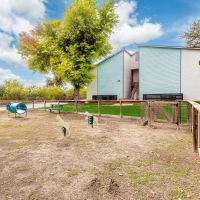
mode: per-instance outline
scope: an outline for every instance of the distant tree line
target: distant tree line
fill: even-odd
[[[7,80],[1,85],[0,86],[0,99],[3,100],[69,100],[73,99],[73,89],[66,89],[62,87],[54,85],[51,86],[47,84],[46,86],[39,86],[33,85],[25,87],[23,84],[16,80]],[[80,92],[80,98],[85,100],[86,96],[86,88],[82,88]]]

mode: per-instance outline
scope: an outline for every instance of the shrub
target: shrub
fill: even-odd
[[[5,88],[2,84],[2,86],[0,86],[0,99],[4,99],[5,93]]]
[[[82,88],[80,91],[80,99],[86,99],[87,91],[87,89],[86,88]]]
[[[66,100],[64,99],[72,100],[73,98],[73,94],[74,90],[73,89],[65,90],[61,88],[58,86],[45,87],[40,87],[33,85],[26,87],[22,84],[15,80],[13,81],[9,80],[4,82],[4,84],[0,86],[0,99],[11,100],[27,100],[25,99],[32,100]],[[86,88],[82,88],[80,91],[80,99],[85,99],[86,97]]]
[[[17,81],[15,80],[11,81],[13,80],[9,80],[5,81],[2,87],[4,88],[4,92],[3,99],[10,100],[10,99],[15,100],[23,100],[27,98],[28,94],[27,90],[24,88],[23,84],[21,84]]]
[[[60,87],[56,86],[51,86],[53,87],[49,87],[48,90],[48,99],[53,100],[64,100],[66,95],[65,94],[65,93]]]
[[[38,87],[35,91],[35,92],[37,99],[46,100],[48,99],[48,88],[42,87]]]
[[[74,98],[73,99],[74,89],[70,89],[66,91],[66,99],[69,100],[73,100]],[[86,99],[87,91],[87,89],[86,88],[82,88],[81,90],[80,88],[80,99]]]
[[[73,98],[73,91],[74,93],[73,89],[70,89],[66,91],[66,99],[68,100],[72,100]]]

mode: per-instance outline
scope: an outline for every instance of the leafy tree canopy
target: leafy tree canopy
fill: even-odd
[[[32,30],[30,34],[26,33],[21,33],[19,39],[19,53],[28,60],[29,69],[43,73],[53,72],[59,78],[64,82],[69,81],[74,87],[74,93],[75,100],[79,100],[79,94],[80,88],[83,88],[87,84],[91,82],[94,76],[91,72],[96,67],[93,63],[95,59],[99,59],[107,55],[112,48],[108,40],[114,26],[118,20],[116,15],[114,12],[114,0],[109,0],[100,7],[99,8],[97,0],[74,0],[72,6],[67,8],[62,20],[57,20],[45,21],[41,24],[39,24]]]
[[[186,45],[189,47],[196,47],[200,48],[200,19],[196,21],[195,21],[191,24],[190,29],[182,35],[182,38],[186,39]]]
[[[63,83],[61,78],[58,78],[54,73],[54,77],[52,78],[48,77],[46,80],[46,86],[49,87],[56,86],[60,87],[63,86]]]

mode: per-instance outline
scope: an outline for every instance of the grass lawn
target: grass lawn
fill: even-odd
[[[182,102],[181,105],[181,122],[186,123],[187,121],[187,115],[188,111],[187,110],[187,106],[186,102]],[[170,106],[164,106],[164,107],[168,112],[171,116],[172,114],[172,107]],[[158,119],[163,119],[161,115],[159,113],[158,115]]]
[[[140,104],[136,104],[132,105],[123,105],[122,108],[122,112],[124,116],[133,116],[140,117]],[[100,110],[101,114],[119,115],[120,115],[120,106],[118,105],[107,104],[103,104],[100,106]],[[94,104],[85,103],[81,104],[81,108],[77,110],[79,111],[78,112],[87,112],[95,114],[99,113],[98,112],[98,104]],[[60,111],[65,111],[76,112],[73,108],[73,105],[75,104],[64,104],[63,107],[64,108]],[[43,107],[39,109],[44,109],[44,107]],[[50,107],[46,107],[47,110]]]
[[[122,110],[123,116],[131,116],[140,117],[141,113],[141,108],[139,102],[138,104],[128,105],[124,105],[122,106]],[[100,110],[101,114],[120,115],[120,106],[118,105],[106,104],[102,104],[100,108]],[[83,112],[96,113],[94,114],[98,113],[98,105],[96,104],[83,103],[80,109],[78,109],[78,112]],[[181,119],[183,123],[187,122],[187,106],[185,102],[184,102],[182,103],[181,104]],[[73,104],[64,104],[63,107],[64,108],[60,111],[66,111],[75,112],[75,110],[73,110]],[[172,115],[172,107],[170,106],[165,106],[166,111],[167,110],[170,115]],[[163,119],[161,115],[158,115],[158,119]],[[48,106],[47,108],[49,108]]]

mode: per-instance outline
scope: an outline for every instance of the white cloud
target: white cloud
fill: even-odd
[[[31,24],[31,22],[23,18],[19,17],[15,17],[14,23],[13,23],[12,27],[12,31],[16,36],[20,35],[18,34],[22,32],[27,32],[35,27]]]
[[[167,34],[172,36],[171,40],[175,42],[179,45],[182,46],[186,45],[186,41],[183,37],[182,39],[181,37],[184,33],[185,32],[189,30],[190,29],[190,25],[195,21],[199,19],[199,16],[193,17],[195,16],[186,16],[180,19],[177,19],[175,22],[170,25],[166,26],[166,30],[165,31]]]
[[[4,81],[9,80],[16,80],[18,81],[26,87],[31,86],[29,85],[45,86],[45,79],[41,80],[40,82],[31,80],[27,80],[23,79],[19,76],[13,73],[11,70],[7,69],[0,68],[0,85],[4,83]]]
[[[44,18],[45,14],[45,7],[44,2],[47,0],[1,0],[0,13],[0,49],[1,53],[0,56],[0,60],[2,60],[7,63],[14,66],[26,66],[26,64],[19,54],[17,54],[17,50],[16,46],[11,44],[15,41],[16,42],[15,38],[10,35],[14,35],[17,39],[19,33],[23,32],[27,32],[31,30],[36,22]]]
[[[31,85],[44,86],[45,84],[45,82],[44,81],[38,82],[34,82],[31,80],[27,80],[23,79],[19,76],[13,73],[11,70],[7,69],[0,68],[0,85],[4,83],[4,81],[9,80],[16,80],[22,84],[26,87],[30,86]]]
[[[44,2],[47,0],[2,0],[10,3],[10,5],[11,9],[17,14],[22,15],[27,18],[30,19],[36,19],[43,18],[45,13],[45,7]]]
[[[43,75],[45,76],[45,80],[49,78],[52,79],[54,78],[54,74],[52,72],[48,72],[50,73]]]
[[[44,19],[46,10],[45,3],[47,0],[1,0],[0,13],[0,49],[1,53],[0,55],[0,59],[9,64],[15,66],[26,66],[26,64],[19,54],[17,54],[17,47],[14,45],[12,45],[14,41],[17,42],[13,36],[17,37],[19,33],[25,31],[27,32],[32,29],[37,21]],[[111,35],[110,41],[113,46],[115,50],[129,45],[133,43],[143,43],[154,39],[159,37],[163,34],[161,25],[152,23],[148,20],[144,19],[143,22],[138,22],[136,10],[137,6],[136,2],[134,0],[129,2],[124,0],[122,0],[116,4],[116,12],[119,16],[119,23],[114,30],[114,34]]]
[[[14,40],[14,38],[8,34],[0,32],[0,44],[1,42],[0,49],[0,60],[1,60],[7,63],[12,66],[21,66],[25,67],[26,65],[26,63],[17,52],[17,50],[15,46],[13,44],[11,47],[11,44]]]
[[[136,15],[138,14],[133,14],[135,11],[137,7],[137,5],[135,1],[127,2],[129,1],[122,1],[124,0],[120,1],[120,2],[115,4],[115,9],[116,7],[115,12],[118,16],[119,14],[119,22],[118,26],[120,26],[124,24],[136,24],[137,22]]]
[[[127,46],[133,43],[144,43],[157,38],[163,35],[162,28],[161,24],[155,23],[151,23],[149,19],[144,19],[143,22],[138,22],[137,17],[136,9],[137,5],[135,1],[128,2],[128,1],[121,0],[120,2],[116,4],[116,11],[115,11],[119,16],[119,22],[117,26],[115,27],[114,32],[111,37],[110,40],[114,50],[119,49],[125,46]]]
[[[6,80],[20,80],[20,77],[12,73],[11,70],[5,69],[0,68],[0,84],[1,84]]]
[[[169,27],[166,31],[169,33],[174,33],[183,34],[184,32],[189,30],[190,26],[195,20],[199,19],[199,17],[187,16],[188,17],[184,17],[184,19],[179,19],[174,22],[171,26],[167,26]]]

